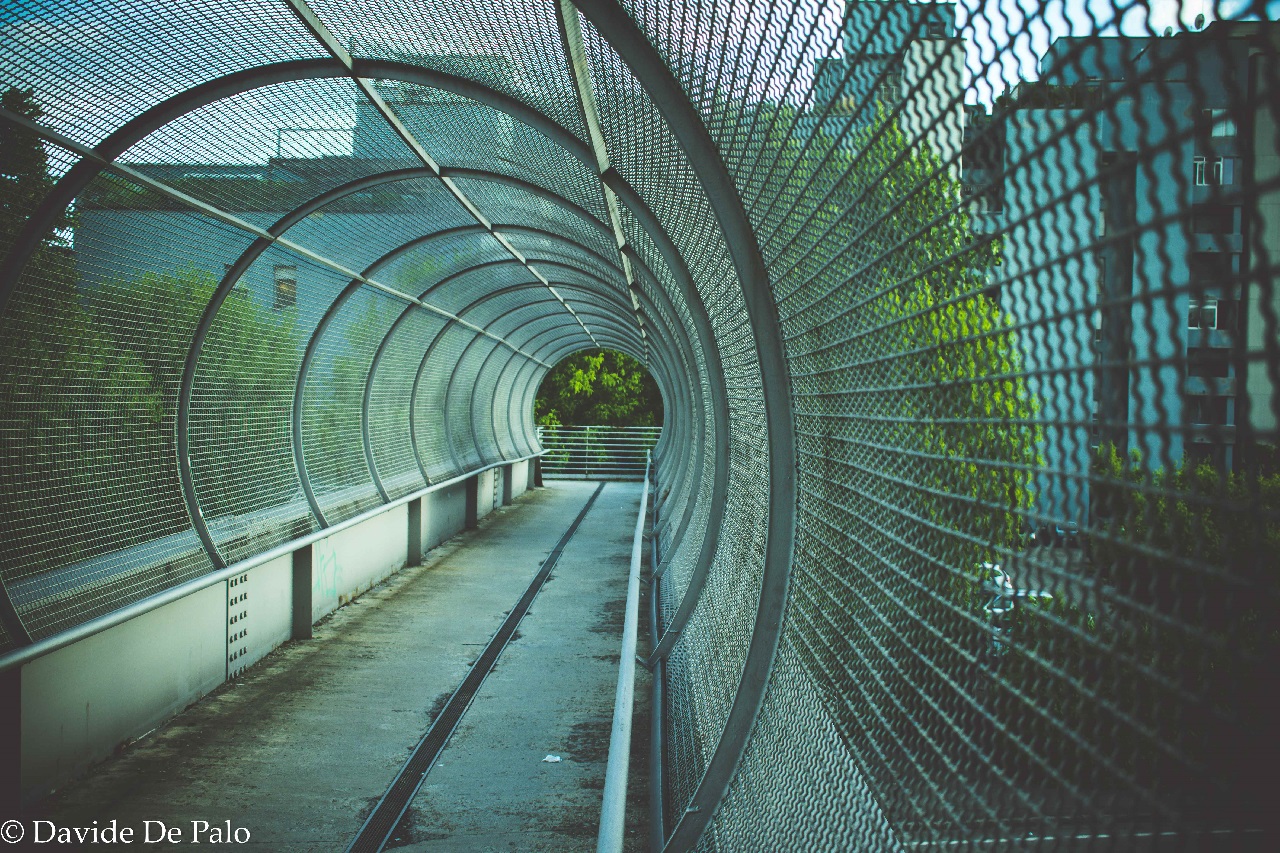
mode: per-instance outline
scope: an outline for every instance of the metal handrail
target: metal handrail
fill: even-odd
[[[344,521],[322,528],[258,554],[138,601],[0,656],[0,673],[20,666],[224,581],[278,558],[289,555],[300,548],[329,537],[388,511],[431,493],[462,482],[475,475],[491,469],[529,460],[544,455],[542,451],[518,458],[491,463],[385,503]]]
[[[615,698],[615,705],[602,802],[601,817],[597,843],[597,853],[620,853],[623,844],[634,696],[638,626],[638,613],[644,529],[649,495],[649,475],[653,458],[647,453],[644,484],[633,538],[619,672]]]
[[[651,453],[662,432],[662,427],[618,427],[598,425],[539,427],[539,440],[547,454],[544,458],[544,475],[555,477],[578,478],[598,478],[621,477],[639,479],[647,464],[647,454]]]

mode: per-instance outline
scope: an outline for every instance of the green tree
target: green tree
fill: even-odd
[[[78,220],[70,209],[61,213],[38,244],[0,320],[0,429],[7,450],[0,462],[0,530],[7,531],[0,566],[10,580],[187,529],[190,523],[179,490],[174,436],[178,392],[183,365],[197,322],[218,282],[210,272],[194,269],[157,273],[81,288],[68,233]],[[299,345],[291,314],[275,314],[238,288],[228,297],[209,332],[197,370],[192,425],[193,462],[205,514],[214,517],[288,500],[294,488],[288,438],[288,415]],[[0,123],[0,229],[6,250],[54,183],[41,140],[19,127]],[[42,113],[32,90],[10,89],[3,94],[4,107],[37,120]],[[104,206],[91,191],[79,199],[81,209]],[[44,536],[51,519],[57,519],[58,537]],[[110,596],[98,596],[96,607],[110,606]]]
[[[761,122],[762,198],[778,199],[753,211],[774,278],[796,401],[800,487],[806,496],[800,534],[804,568],[795,575],[795,601],[803,603],[802,654],[854,756],[913,756],[915,764],[868,757],[862,767],[892,820],[913,818],[912,802],[931,802],[939,781],[955,777],[954,767],[973,768],[973,744],[995,739],[995,728],[980,720],[964,738],[933,738],[921,721],[955,707],[959,690],[973,690],[976,660],[988,644],[976,569],[983,561],[1002,562],[1001,552],[1019,549],[1023,515],[1033,504],[1032,473],[1039,459],[1035,406],[1022,378],[1017,337],[991,286],[1002,258],[1000,243],[974,234],[958,181],[926,140],[912,139],[884,113],[839,142],[820,133],[807,137],[792,132],[793,120],[785,106]],[[921,655],[932,671],[917,679]]]
[[[1123,665],[1107,659],[1098,665],[1112,669],[1103,682],[1116,685],[1125,700],[1144,709],[1142,722],[1156,733],[1156,744],[1169,744],[1180,759],[1170,758],[1146,739],[1128,735],[1127,766],[1144,784],[1182,799],[1189,813],[1219,819],[1233,812],[1254,821],[1268,807],[1263,779],[1280,759],[1272,734],[1272,679],[1280,662],[1280,628],[1273,611],[1280,594],[1280,477],[1272,463],[1255,472],[1225,472],[1208,463],[1186,459],[1169,469],[1153,469],[1137,449],[1122,457],[1110,443],[1100,448],[1093,462],[1091,498],[1098,519],[1090,546],[1100,577],[1117,600],[1132,603],[1111,613],[1095,632],[1144,671],[1138,680]],[[1163,682],[1201,698],[1195,703],[1162,701],[1152,685]],[[1129,694],[1136,680],[1150,695]],[[1258,448],[1258,455],[1276,458],[1274,449]]]
[[[60,213],[34,249],[0,321],[0,429],[7,449],[0,463],[0,529],[6,531],[6,546],[0,550],[0,567],[10,579],[76,558],[87,545],[103,538],[85,507],[119,504],[128,517],[131,504],[123,498],[145,492],[146,484],[119,446],[135,446],[161,419],[162,405],[142,363],[131,353],[118,351],[78,300],[75,259],[65,241],[65,229],[75,224],[70,210]],[[42,142],[17,124],[0,123],[0,251],[6,252],[54,183]],[[32,90],[8,88],[0,98],[5,108],[35,120],[43,115]],[[47,527],[49,517],[58,519],[61,534],[57,543],[26,533]]]
[[[535,416],[538,424],[545,426],[569,425],[640,426],[660,426],[662,422],[662,400],[656,384],[640,362],[622,353],[611,350],[596,350],[576,353],[557,364],[544,378],[535,402]]]
[[[28,217],[53,187],[54,181],[48,170],[48,158],[43,144],[39,138],[19,125],[4,121],[0,126],[0,247],[7,251]],[[0,107],[32,120],[39,120],[44,114],[36,100],[34,90],[8,87],[0,98]],[[69,211],[64,211],[53,223],[54,233],[46,237],[45,243],[52,243],[58,230],[68,227],[72,221]]]

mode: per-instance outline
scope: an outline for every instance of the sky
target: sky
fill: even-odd
[[[1207,22],[1257,17],[1259,12],[1270,20],[1280,19],[1280,0],[1151,0],[1142,3],[1135,0],[983,0],[959,0],[957,7],[957,31],[966,41],[966,63],[972,78],[967,101],[989,104],[996,96],[1019,81],[1037,78],[1037,61],[1054,39],[1063,35],[1118,34],[1137,36],[1162,35],[1168,27],[1176,31],[1193,29],[1197,16],[1204,15]]]

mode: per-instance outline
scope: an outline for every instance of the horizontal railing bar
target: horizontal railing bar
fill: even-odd
[[[300,548],[314,543],[431,493],[462,482],[484,471],[529,460],[543,455],[544,451],[513,459],[500,461],[478,468],[380,505],[349,519],[318,530],[228,566],[135,602],[124,607],[0,656],[0,673],[28,663],[43,656],[112,628],[276,559],[289,555]]]
[[[634,531],[628,580],[619,671],[615,695],[615,704],[607,762],[596,853],[621,853],[624,837],[626,803],[636,671],[636,651],[638,634],[640,585],[640,570],[642,561],[644,524],[647,515],[649,490],[649,460],[646,461],[645,477]]]

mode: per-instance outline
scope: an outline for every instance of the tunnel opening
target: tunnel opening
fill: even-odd
[[[535,402],[534,417],[545,453],[542,462],[544,476],[555,478],[607,478],[634,479],[641,476],[662,430],[664,413],[663,398],[658,383],[641,361],[620,351],[605,348],[585,350],[568,355],[547,372],[540,385]]]
[[[661,427],[663,422],[663,400],[657,382],[641,362],[624,353],[609,349],[583,351],[569,355],[554,366],[542,380],[535,402],[534,420],[542,426]]]

